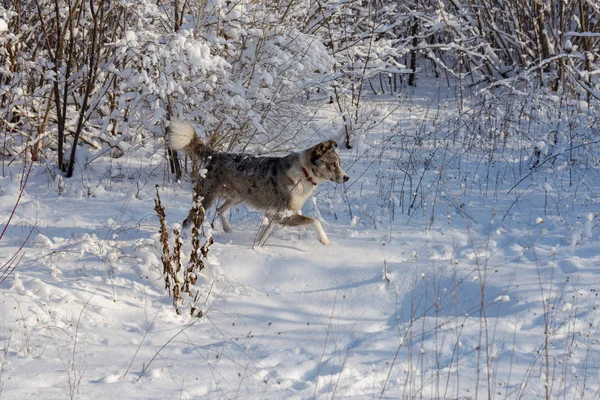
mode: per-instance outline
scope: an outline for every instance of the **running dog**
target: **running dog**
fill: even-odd
[[[173,150],[182,150],[195,161],[202,162],[207,171],[201,182],[199,195],[203,197],[202,204],[207,210],[219,196],[226,200],[217,210],[225,232],[231,232],[232,228],[226,216],[227,211],[232,207],[243,202],[256,209],[265,212],[267,224],[262,223],[258,235],[258,240],[261,247],[266,242],[275,224],[286,226],[301,226],[312,225],[320,242],[325,245],[331,243],[318,220],[301,214],[302,206],[314,191],[317,185],[327,180],[339,183],[347,182],[349,177],[340,166],[340,160],[334,149],[337,145],[335,141],[331,140],[320,143],[306,150],[290,154],[284,157],[255,157],[250,155],[215,152],[203,143],[189,122],[175,120],[170,123],[168,133],[168,146]],[[182,223],[184,228],[190,225],[192,217],[192,211]]]

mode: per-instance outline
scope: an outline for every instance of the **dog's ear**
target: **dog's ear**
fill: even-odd
[[[337,147],[337,143],[333,140],[328,140],[328,141],[320,143],[316,146],[315,147],[313,153],[313,159],[315,160],[321,157],[327,152]]]

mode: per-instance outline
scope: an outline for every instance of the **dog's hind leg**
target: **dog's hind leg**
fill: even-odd
[[[224,231],[228,233],[232,231],[232,228],[227,218],[226,214],[229,209],[234,206],[240,203],[241,199],[237,198],[227,198],[224,204],[217,208],[217,211],[222,223]]]
[[[321,223],[317,219],[299,214],[295,214],[292,216],[283,218],[278,221],[281,225],[288,226],[304,226],[312,224],[315,231],[319,240],[322,244],[326,245],[331,244],[326,234],[323,229]]]
[[[184,220],[182,224],[183,229],[187,229],[191,224],[192,223],[193,213],[194,209],[193,208],[189,211],[188,215]]]

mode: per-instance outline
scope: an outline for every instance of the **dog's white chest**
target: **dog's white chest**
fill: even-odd
[[[297,211],[301,209],[303,205],[314,191],[315,186],[302,177],[299,180],[292,191],[292,195],[290,199],[290,208],[295,211]]]

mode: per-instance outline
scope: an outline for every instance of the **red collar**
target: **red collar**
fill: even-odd
[[[317,186],[317,183],[312,179],[307,170],[303,167],[302,166],[302,170],[307,180],[315,186]]]

